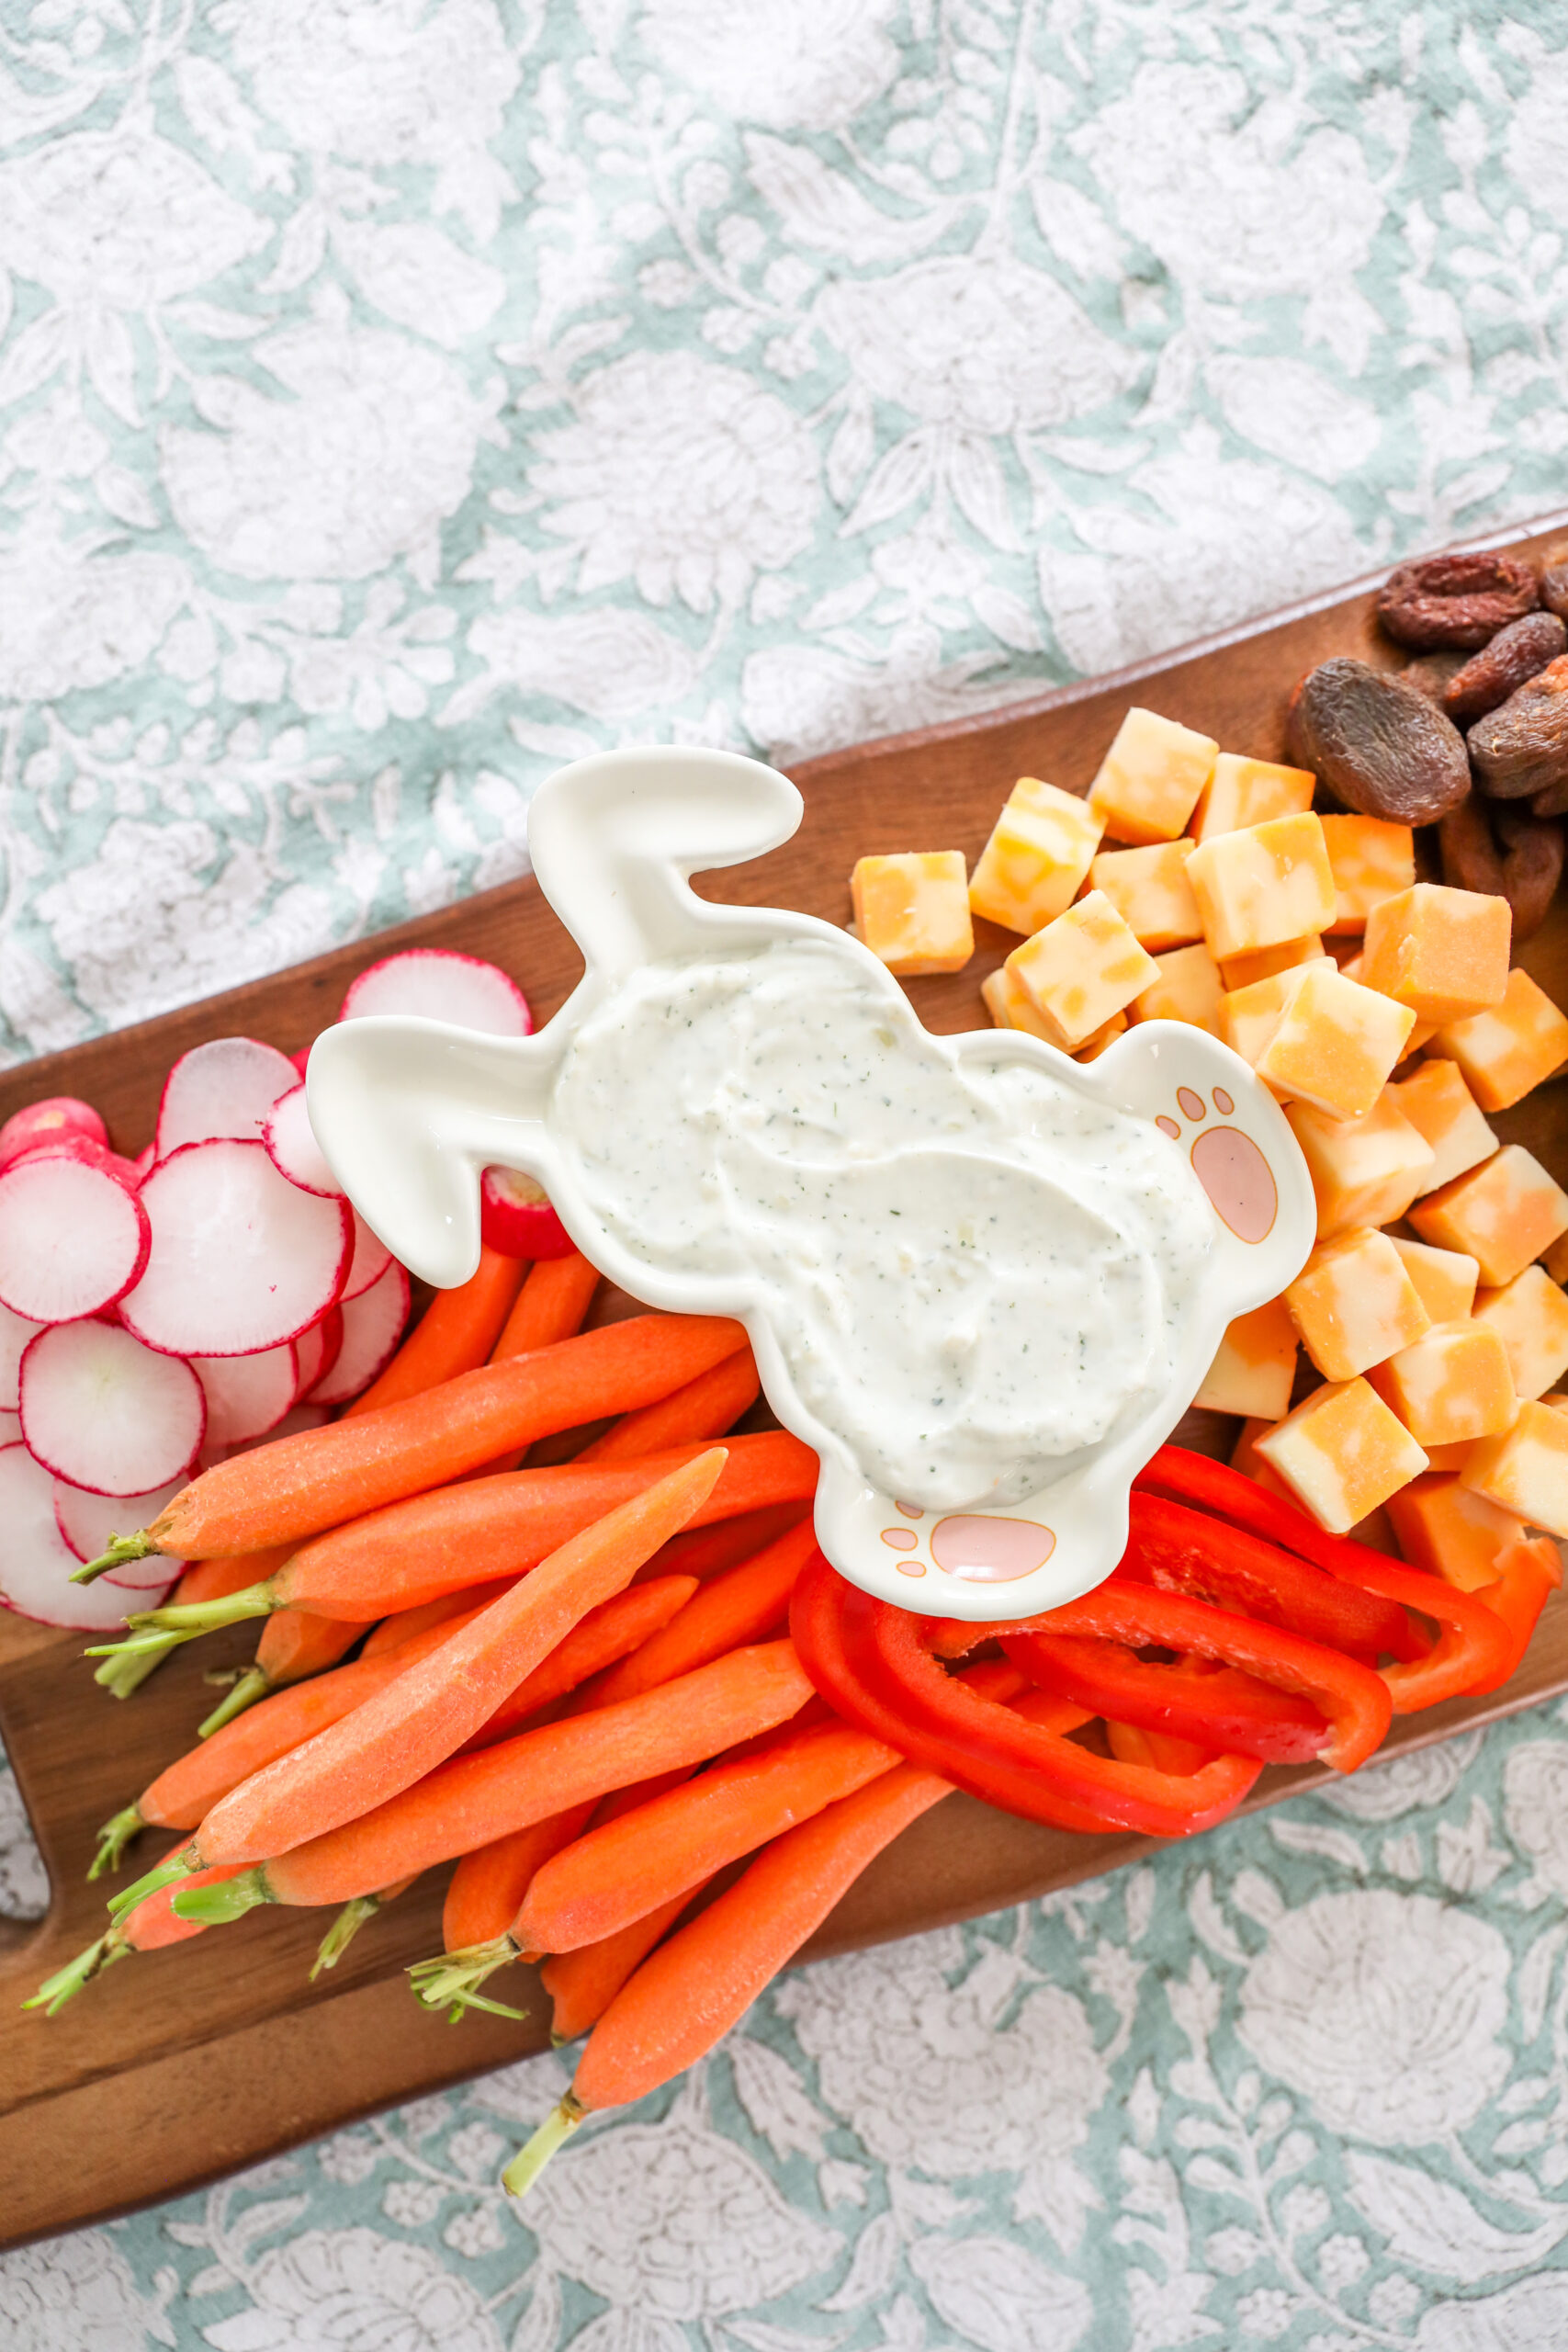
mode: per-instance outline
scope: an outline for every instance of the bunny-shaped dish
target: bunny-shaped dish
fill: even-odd
[[[585,978],[542,1033],[510,1041],[409,1017],[362,1018],[325,1031],[311,1052],[307,1101],[317,1136],[354,1203],[405,1264],[441,1287],[463,1282],[479,1261],[479,1174],[488,1163],[524,1169],[544,1185],[572,1238],[608,1275],[650,1306],[742,1319],[773,1409],[822,1458],[815,1521],[824,1552],[856,1584],[898,1604],[976,1621],[1018,1617],[1070,1600],[1106,1576],[1124,1548],[1129,1482],[1191,1399],[1228,1321],[1280,1292],[1303,1263],[1315,1225],[1308,1172],[1279,1106],[1237,1057],[1196,1027],[1140,1023],[1088,1068],[1013,1030],[932,1036],[880,961],[844,931],[795,911],[708,904],[689,888],[690,874],[750,859],[790,838],[803,806],[793,784],[764,765],[722,752],[652,749],[600,754],[560,771],[535,796],[528,835],[537,881],[585,955]]]

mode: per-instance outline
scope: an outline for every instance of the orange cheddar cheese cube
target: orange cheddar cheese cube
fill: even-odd
[[[1297,1362],[1297,1335],[1283,1300],[1274,1300],[1230,1323],[1193,1402],[1195,1406],[1273,1422],[1288,1412]]]
[[[1475,1443],[1481,1441],[1466,1440],[1449,1444],[1428,1446],[1425,1450],[1428,1453],[1429,1467],[1435,1472],[1456,1475],[1462,1469]]]
[[[1055,1043],[1055,1035],[1040,1018],[1026,992],[1009,972],[1005,965],[990,973],[982,983],[981,994],[994,1025],[998,1027],[1018,1029],[1051,1043]]]
[[[1432,1323],[1466,1319],[1472,1311],[1480,1269],[1472,1257],[1395,1236],[1389,1236]]]
[[[954,972],[968,961],[974,949],[965,861],[960,851],[869,856],[857,861],[851,878],[857,936],[896,974],[901,977]]]
[[[1434,1165],[1421,1190],[1430,1192],[1487,1159],[1499,1148],[1499,1139],[1485,1121],[1458,1067],[1451,1060],[1429,1059],[1416,1068],[1407,1079],[1393,1082],[1388,1092],[1399,1110],[1433,1147]]]
[[[1205,945],[1196,944],[1154,957],[1158,977],[1136,997],[1129,1010],[1134,1022],[1161,1019],[1182,1021],[1218,1035],[1220,1032],[1220,1009],[1223,993],[1220,972]]]
[[[1475,1319],[1496,1331],[1508,1355],[1515,1390],[1520,1398],[1536,1399],[1551,1388],[1568,1368],[1568,1298],[1540,1264],[1530,1264],[1504,1286],[1481,1291],[1472,1308]]]
[[[1174,840],[1184,831],[1201,793],[1213,772],[1218,746],[1212,739],[1144,708],[1134,707],[1127,712],[1089,789],[1089,806],[1111,838],[1135,845]]]
[[[1473,1169],[1416,1202],[1409,1210],[1410,1220],[1421,1239],[1475,1257],[1483,1285],[1501,1288],[1568,1230],[1568,1197],[1534,1157],[1519,1146],[1507,1146]]]
[[[1321,934],[1310,933],[1301,939],[1286,942],[1246,955],[1226,959],[1220,970],[1227,991],[1236,991],[1295,967],[1324,959],[1326,951]]]
[[[1511,1106],[1555,1071],[1568,1057],[1568,1019],[1522,968],[1515,967],[1508,975],[1505,992],[1499,1003],[1441,1028],[1432,1049],[1459,1066],[1483,1110],[1498,1111]]]
[[[1283,1295],[1292,1323],[1317,1369],[1331,1382],[1348,1381],[1411,1344],[1430,1329],[1430,1319],[1401,1257],[1387,1236],[1362,1227],[1347,1231],[1319,1245]]]
[[[1397,1061],[1414,1018],[1408,1010],[1343,977],[1327,959],[1301,968],[1280,1021],[1252,1066],[1278,1095],[1308,1102],[1328,1114],[1344,1119],[1360,1119],[1373,1107]]]
[[[1222,1001],[1219,1033],[1224,1042],[1255,1068],[1285,1015],[1285,1012],[1305,975],[1306,967],[1293,967],[1226,993]]]
[[[1083,1065],[1098,1059],[1117,1038],[1124,1034],[1129,1024],[1126,1012],[1119,1012],[1075,1049],[1073,1057]]]
[[[1276,818],[1310,810],[1316,779],[1310,772],[1224,752],[1217,754],[1212,775],[1200,797],[1190,827],[1193,834],[1201,842],[1221,833],[1239,830]]]
[[[1199,845],[1187,865],[1210,952],[1221,961],[1328,929],[1337,903],[1320,818],[1309,811],[1213,836]]]
[[[1371,910],[1383,899],[1415,885],[1414,836],[1412,827],[1359,815],[1325,814],[1321,820],[1337,893],[1336,915],[1330,928],[1337,933],[1362,933]]]
[[[1387,1099],[1386,1091],[1362,1120],[1337,1120],[1307,1102],[1292,1102],[1285,1114],[1306,1160],[1316,1201],[1320,1238],[1351,1227],[1383,1225],[1405,1215],[1432,1160],[1431,1147]]]
[[[1157,978],[1156,966],[1103,893],[1092,890],[1012,953],[1004,967],[1021,986],[1054,1042],[1068,1052],[1077,1047]]]
[[[1568,1415],[1533,1400],[1521,1405],[1517,1421],[1508,1431],[1473,1448],[1461,1475],[1461,1484],[1530,1524],[1561,1537],[1568,1536]]]
[[[1273,1430],[1257,1438],[1255,1451],[1284,1480],[1294,1499],[1325,1529],[1343,1535],[1428,1466],[1424,1450],[1363,1377],[1319,1387]]]
[[[1506,1350],[1498,1334],[1472,1320],[1433,1326],[1422,1338],[1369,1372],[1371,1384],[1423,1447],[1449,1445],[1495,1434],[1511,1427],[1518,1408]]]
[[[1090,886],[1104,892],[1139,942],[1150,953],[1172,949],[1201,940],[1202,929],[1185,868],[1195,844],[1183,839],[1123,850],[1100,853],[1089,868]]]
[[[1423,882],[1382,900],[1366,917],[1361,981],[1407,1006],[1420,1017],[1445,1025],[1502,1001],[1507,983],[1512,914],[1506,899]]]
[[[1032,935],[1073,902],[1100,844],[1103,827],[1084,799],[1036,778],[1020,778],[997,820],[968,885],[971,911],[1014,932]]]
[[[1442,1577],[1460,1590],[1473,1590],[1496,1579],[1503,1553],[1526,1539],[1524,1521],[1463,1485],[1457,1476],[1424,1474],[1390,1498],[1387,1509],[1404,1559],[1412,1565]]]

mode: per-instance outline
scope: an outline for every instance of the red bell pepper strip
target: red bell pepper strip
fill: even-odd
[[[1103,1727],[1112,1755],[1123,1762],[1146,1765],[1175,1775],[1190,1775],[1213,1759],[1214,1750],[1187,1740],[1113,1720],[1107,1720]]]
[[[1214,1752],[1247,1755],[1265,1761],[1301,1762],[1316,1758],[1330,1737],[1323,1713],[1307,1701],[1227,1666],[1200,1677],[1184,1671],[1181,1666],[1146,1661],[1119,1642],[1041,1632],[1004,1637],[1003,1650],[1043,1687],[1077,1701],[1095,1715],[1175,1737]]]

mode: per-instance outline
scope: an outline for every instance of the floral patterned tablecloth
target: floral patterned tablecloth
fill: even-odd
[[[1445,537],[1563,503],[1568,58],[1548,11],[1349,0],[0,0],[0,1047],[14,1059],[165,1007],[519,872],[529,788],[563,757],[639,737],[738,744],[789,759],[1133,659]],[[586,2130],[521,2211],[495,2192],[496,2162],[565,2080],[549,2057],[347,2132],[203,2196],[0,2259],[0,2335],[9,2352],[1140,2352],[1272,2343],[1290,2352],[1545,2352],[1568,2341],[1568,1716],[1553,1707],[1414,1757],[1048,1903],[783,1979],[715,2058],[640,2109]],[[11,1781],[0,1773],[0,1894],[15,1912],[44,1900]]]

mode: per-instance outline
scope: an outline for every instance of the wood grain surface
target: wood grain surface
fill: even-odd
[[[456,2030],[417,2007],[400,1975],[407,1963],[439,1948],[440,1872],[370,1924],[335,1973],[310,1985],[306,1972],[323,1922],[319,1915],[266,1910],[180,1947],[117,1966],[51,2021],[18,2007],[28,1992],[102,1929],[102,1889],[85,1883],[98,1826],[186,1746],[211,1700],[201,1676],[249,1655],[244,1628],[177,1652],[128,1703],[99,1691],[80,1655],[85,1640],[0,1612],[0,1726],[51,1876],[51,1908],[36,1928],[0,1922],[0,2246],[169,2197],[380,2108],[546,2046],[548,2009],[529,1971],[506,1996],[530,2011],[523,2024],[475,2013]],[[710,898],[793,906],[841,923],[850,917],[848,875],[858,854],[957,847],[973,862],[1013,780],[1027,772],[1082,791],[1127,707],[1143,702],[1256,757],[1281,756],[1287,697],[1301,673],[1331,653],[1350,651],[1387,667],[1397,658],[1374,629],[1368,582],[1112,678],[1016,703],[993,717],[865,744],[796,769],[807,809],[799,834],[767,858],[697,881]],[[0,1076],[0,1119],[41,1095],[73,1092],[99,1105],[118,1148],[134,1153],[150,1138],[163,1077],[179,1053],[210,1036],[244,1032],[294,1052],[333,1019],[348,981],[367,964],[402,945],[451,946],[496,961],[525,984],[540,1023],[561,1003],[581,969],[574,946],[532,882],[523,881],[243,988]],[[867,1872],[807,1949],[808,1959],[988,1911],[1120,1865],[1146,1849],[1137,1837],[1077,1838],[1014,1819],[956,1794],[922,1819]],[[1568,1690],[1568,1595],[1555,1596],[1515,1681],[1485,1702],[1458,1702],[1395,1725],[1387,1751],[1419,1746]],[[1016,942],[979,923],[976,956],[963,974],[910,984],[921,1018],[943,1033],[984,1023],[979,983]],[[1495,1123],[1562,1176],[1568,1164],[1568,1084],[1560,1079]],[[1568,1001],[1568,909],[1562,902],[1519,958],[1559,1001]],[[1304,1767],[1264,1773],[1248,1810],[1329,1777]],[[1483,543],[1535,551],[1568,533],[1568,514]],[[1179,1433],[1188,1442],[1223,1452],[1235,1424],[1195,1413]],[[140,1867],[160,1848],[145,1837]]]

